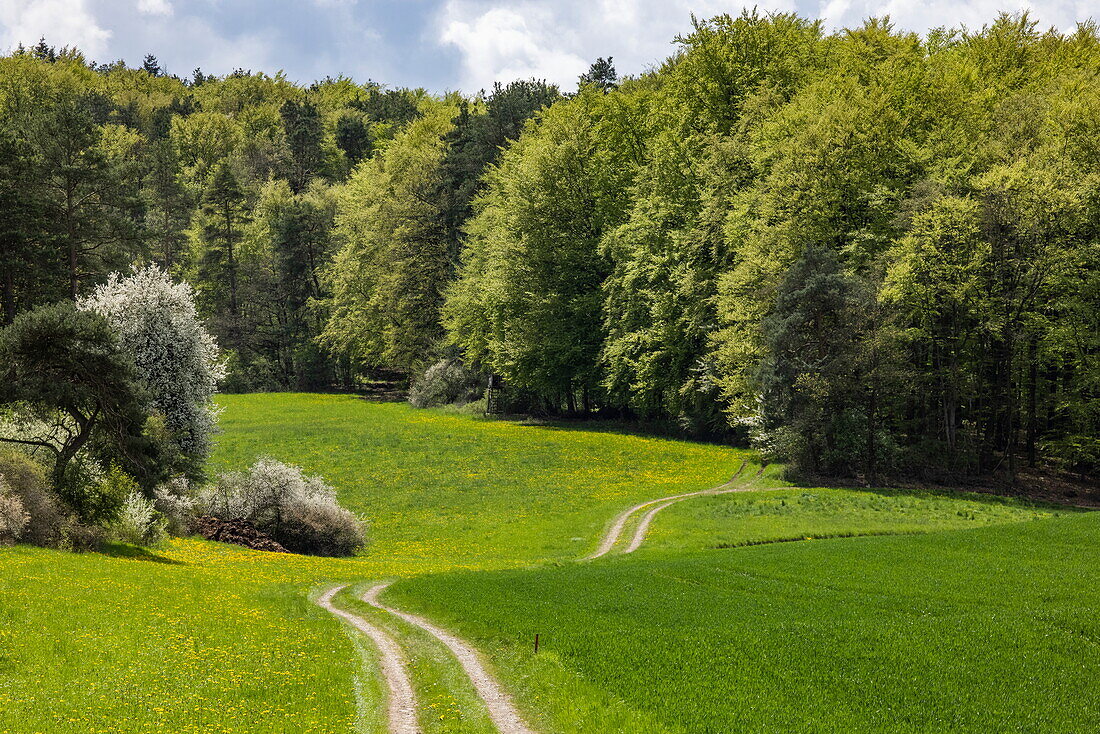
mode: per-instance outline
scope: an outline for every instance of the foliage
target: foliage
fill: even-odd
[[[25,510],[21,499],[8,485],[2,474],[0,474],[0,546],[12,544],[19,540],[30,519],[29,515]]]
[[[165,521],[165,530],[173,536],[182,536],[191,531],[192,522],[197,515],[200,502],[197,492],[192,489],[186,477],[177,476],[155,487],[153,492],[154,508]]]
[[[173,283],[166,273],[154,265],[144,269],[136,269],[128,278],[113,274],[107,282],[79,301],[79,307],[100,314],[110,322],[118,334],[121,346],[129,354],[152,401],[152,410],[163,418],[171,443],[180,457],[179,466],[170,468],[187,471],[191,476],[198,476],[210,451],[210,437],[216,426],[216,411],[211,400],[224,373],[215,342],[198,317],[190,287],[184,283]]]
[[[342,192],[336,211],[335,233],[344,243],[325,273],[325,280],[332,293],[329,318],[323,337],[329,348],[363,364],[393,366],[412,373],[430,364],[431,351],[442,335],[438,313],[452,266],[449,251],[439,224],[442,209],[433,192],[440,184],[440,167],[444,151],[442,137],[451,127],[455,109],[451,104],[438,104],[414,122],[388,145],[385,151],[357,169]]]
[[[420,408],[469,403],[481,397],[485,389],[485,381],[482,376],[470,371],[460,361],[444,359],[429,367],[411,386],[408,401],[414,406]]]
[[[484,364],[515,386],[542,395],[551,409],[592,407],[599,391],[598,356],[604,331],[600,322],[600,286],[608,267],[597,246],[601,235],[621,214],[621,191],[632,170],[622,151],[612,150],[604,160],[599,157],[601,141],[613,140],[629,122],[597,92],[588,88],[569,102],[551,107],[504,153],[499,166],[488,173],[488,189],[473,220],[459,278],[449,292],[443,318],[452,340],[463,349],[467,361]]]
[[[63,545],[66,531],[71,522],[70,514],[62,507],[48,482],[46,468],[22,451],[8,447],[0,448],[0,473],[9,493],[18,499],[23,511],[28,515],[28,521],[21,533],[20,540],[25,543],[45,547],[59,547]]]
[[[110,526],[110,532],[113,539],[125,543],[144,546],[152,546],[163,542],[166,536],[166,524],[164,519],[159,517],[152,500],[145,497],[140,493],[132,490],[126,497],[115,519]]]
[[[1094,147],[1095,105],[1087,105],[1100,63],[1095,25],[1067,34],[1039,33],[1030,17],[1002,15],[980,32],[917,37],[878,19],[836,35],[795,15],[752,12],[697,21],[676,55],[655,73],[611,88],[592,83],[529,126],[486,177],[484,193],[469,226],[459,275],[442,310],[449,340],[473,361],[540,397],[547,410],[572,410],[582,393],[586,407],[623,411],[648,419],[670,418],[694,433],[747,438],[803,471],[867,477],[900,471],[937,478],[1002,470],[1012,477],[1022,460],[1090,471],[1096,412]]]
[[[473,97],[385,87],[338,77],[301,87],[280,74],[172,77],[151,56],[141,68],[90,64],[78,51],[41,44],[0,58],[0,305],[5,323],[41,304],[81,296],[129,264],[155,262],[193,285],[199,314],[232,358],[228,386],[239,391],[348,387],[377,367],[415,376],[446,356],[504,378],[529,411],[543,415],[601,413],[676,425],[687,433],[754,445],[807,471],[874,477],[895,472],[942,480],[977,473],[1015,475],[1022,463],[1085,473],[1096,471],[1100,420],[1100,248],[1097,244],[1100,35],[1092,22],[1064,32],[1042,31],[1027,13],[994,16],[979,30],[938,29],[921,36],[876,18],[842,31],[794,14],[751,11],[694,20],[669,60],[637,77],[619,78],[611,58],[598,58],[569,96],[538,80],[511,81]],[[811,252],[831,261],[847,295],[815,350],[829,365],[809,365],[794,348],[815,315],[789,302]]]
[[[38,429],[33,433],[1,437],[4,442],[30,446],[53,457],[52,482],[84,520],[111,515],[109,499],[102,506],[93,491],[81,486],[72,462],[81,452],[87,455],[89,462],[114,462],[149,483],[162,471],[153,444],[145,434],[147,395],[131,358],[120,347],[117,335],[105,318],[95,313],[76,309],[70,302],[23,313],[0,334],[0,365],[4,366],[0,387],[0,402],[12,405]]]

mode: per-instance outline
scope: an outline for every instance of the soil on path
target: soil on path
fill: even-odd
[[[415,694],[409,679],[406,662],[399,646],[387,633],[358,616],[345,611],[332,604],[333,596],[346,587],[346,585],[331,588],[316,600],[318,605],[335,615],[345,620],[372,639],[379,652],[380,666],[389,690],[387,714],[390,734],[421,734],[417,716],[417,704]]]
[[[411,624],[423,629],[443,643],[454,654],[486,705],[491,719],[501,734],[534,734],[519,715],[510,698],[499,683],[486,669],[476,651],[465,642],[422,618],[385,605],[378,598],[380,594],[390,583],[376,585],[362,595],[362,599],[370,605],[394,615]]]
[[[763,466],[751,479],[739,484],[735,484],[747,467],[747,463],[743,462],[730,480],[723,484],[713,488],[650,500],[629,508],[617,516],[594,552],[582,559],[586,561],[599,558],[609,553],[619,540],[628,521],[636,512],[655,505],[641,520],[629,545],[623,552],[630,553],[637,549],[644,540],[653,517],[661,510],[675,503],[692,497],[730,493],[755,489],[751,482],[763,474]]]

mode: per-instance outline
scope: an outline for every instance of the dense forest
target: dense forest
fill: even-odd
[[[378,368],[399,372],[414,384],[438,378],[478,390],[494,374],[509,410],[550,414],[601,414],[664,423],[688,433],[747,443],[810,474],[939,478],[1016,472],[1024,463],[1092,473],[1100,464],[1100,33],[1090,22],[1069,33],[1041,30],[1026,16],[1000,16],[979,32],[936,30],[922,37],[878,20],[836,34],[795,15],[754,13],[697,21],[662,67],[620,80],[609,58],[598,60],[569,95],[539,80],[517,80],[470,97],[328,78],[304,88],[275,73],[168,76],[151,55],[141,68],[90,63],[79,51],[41,44],[0,59],[0,296],[4,324],[41,305],[85,297],[114,272],[154,263],[195,288],[198,308],[227,359],[223,389],[238,391],[348,387]]]

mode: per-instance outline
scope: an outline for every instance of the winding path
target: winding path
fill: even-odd
[[[498,730],[503,734],[535,734],[521,718],[510,698],[496,679],[486,670],[477,652],[465,642],[418,616],[387,606],[377,598],[390,584],[377,584],[363,594],[361,598],[370,605],[394,615],[405,621],[426,631],[444,644],[456,657],[487,707],[491,719]]]
[[[421,730],[418,723],[416,697],[408,676],[406,662],[399,646],[387,633],[358,616],[338,608],[332,602],[333,597],[348,585],[332,587],[317,599],[317,604],[333,614],[345,620],[371,638],[378,649],[380,657],[380,665],[389,690],[387,714],[390,734],[420,734]]]
[[[636,512],[655,505],[641,520],[629,545],[623,552],[630,553],[636,550],[644,540],[653,517],[661,510],[677,502],[696,496],[713,495],[749,490],[751,486],[747,483],[731,487],[743,473],[747,466],[746,462],[742,461],[741,465],[729,481],[716,487],[647,501],[629,508],[616,517],[595,551],[581,560],[593,560],[609,553],[619,540],[628,521]],[[763,472],[763,466],[753,478],[758,478]]]
[[[491,720],[501,734],[536,734],[523,720],[505,690],[485,666],[476,650],[465,642],[421,617],[387,606],[378,597],[391,583],[387,582],[373,586],[361,596],[363,601],[427,632],[445,645],[458,661],[486,706]],[[347,585],[330,588],[316,601],[319,605],[348,622],[372,638],[379,651],[382,671],[390,690],[388,712],[391,734],[420,734],[415,695],[408,677],[405,660],[400,648],[390,635],[359,617],[332,605],[333,596]],[[629,543],[622,553],[632,553],[641,545],[655,516],[666,507],[692,497],[753,490],[754,480],[763,474],[763,467],[751,478],[738,483],[748,465],[744,460],[730,480],[717,487],[650,500],[633,506],[617,515],[595,551],[581,560],[592,560],[608,554],[619,541],[629,520],[639,511],[650,508],[641,518]]]

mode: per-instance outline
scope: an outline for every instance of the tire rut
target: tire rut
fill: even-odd
[[[332,602],[333,596],[348,586],[344,585],[331,588],[315,601],[321,607],[347,622],[370,638],[378,650],[380,666],[389,691],[387,708],[388,728],[390,734],[421,734],[422,730],[418,724],[416,696],[409,679],[406,661],[399,645],[389,634],[356,615],[336,607]]]
[[[487,707],[490,718],[501,734],[535,734],[522,719],[508,695],[498,681],[485,667],[477,651],[465,642],[423,618],[383,604],[378,597],[390,584],[377,584],[362,595],[362,600],[373,607],[387,612],[427,632],[445,645],[455,656]]]
[[[633,552],[643,541],[653,518],[660,510],[679,501],[693,497],[749,490],[749,484],[731,487],[741,476],[747,467],[747,462],[743,461],[731,479],[721,485],[708,489],[685,493],[651,500],[632,506],[618,515],[606,533],[595,551],[581,560],[586,561],[596,559],[608,554],[618,542],[630,518],[637,512],[653,505],[659,505],[649,511],[642,519],[625,553]],[[752,479],[759,478],[765,470],[762,466]]]

